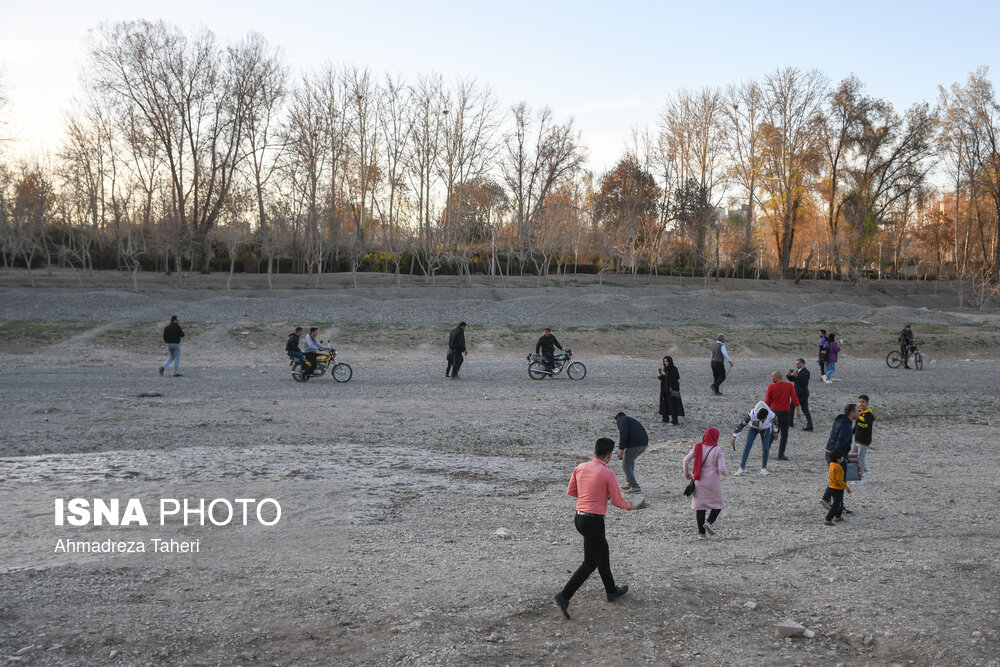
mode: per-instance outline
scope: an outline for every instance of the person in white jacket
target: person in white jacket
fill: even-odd
[[[762,462],[761,475],[768,475],[767,466],[770,446],[774,433],[774,426],[775,414],[764,401],[759,401],[746,415],[736,427],[732,435],[731,444],[735,452],[736,438],[745,427],[747,430],[746,439],[739,468],[735,475],[740,476],[745,473],[748,457],[754,442],[759,433],[762,445]]]

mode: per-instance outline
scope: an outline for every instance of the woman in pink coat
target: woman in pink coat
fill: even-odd
[[[718,446],[719,431],[715,428],[708,428],[705,433],[701,442],[695,445],[689,454],[684,458],[683,465],[685,477],[696,482],[691,505],[696,512],[696,519],[698,530],[698,540],[706,539],[706,529],[709,535],[714,535],[716,531],[714,525],[723,507],[723,496],[720,476],[729,476],[723,453]],[[706,523],[706,510],[711,510]]]

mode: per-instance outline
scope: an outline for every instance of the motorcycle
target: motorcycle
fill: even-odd
[[[543,355],[539,354],[530,354],[526,357],[528,364],[528,374],[531,379],[540,380],[546,377],[553,377],[560,374],[565,370],[567,375],[570,379],[577,380],[583,379],[587,372],[584,363],[577,361],[572,361],[572,352],[569,348],[562,353],[554,356],[552,368],[549,367]]]
[[[332,348],[321,348],[315,355],[315,364],[313,368],[313,372],[309,374],[298,359],[289,356],[292,378],[299,382],[305,382],[312,378],[323,377],[329,368],[335,381],[343,383],[349,381],[353,375],[351,366],[346,363],[336,361],[336,350]]]

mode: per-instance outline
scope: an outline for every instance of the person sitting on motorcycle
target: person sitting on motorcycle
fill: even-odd
[[[900,347],[900,352],[904,360],[904,368],[911,368],[908,364],[910,353],[911,355],[915,345],[914,335],[910,324],[906,324],[899,336],[898,340]]]
[[[541,353],[545,361],[547,368],[551,370],[554,366],[554,351],[557,347],[560,351],[564,350],[549,328],[545,328],[543,334],[536,344],[536,354]]]
[[[304,369],[306,368],[306,363],[302,352],[299,347],[300,336],[302,331],[302,327],[296,327],[293,333],[290,334],[286,342],[286,352],[289,357],[298,360]]]
[[[316,337],[318,330],[316,327],[311,327],[303,343],[304,347],[304,356],[308,364],[306,371],[306,375],[312,375],[317,362],[316,357],[317,353],[323,350]]]

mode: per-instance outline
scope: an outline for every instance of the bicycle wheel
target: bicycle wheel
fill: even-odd
[[[579,380],[584,378],[587,372],[584,364],[574,360],[567,369],[567,375],[574,380]]]
[[[915,351],[913,354],[914,365],[916,369],[921,370],[923,365],[922,355],[919,351]]]
[[[338,363],[334,365],[332,373],[333,377],[336,381],[341,383],[349,381],[352,376],[352,369],[347,363]]]
[[[550,374],[543,363],[539,362],[531,362],[528,367],[528,371],[529,377],[534,380],[539,380],[543,379]]]
[[[899,368],[902,364],[902,356],[898,350],[893,350],[887,355],[886,360],[887,365],[891,368]]]

